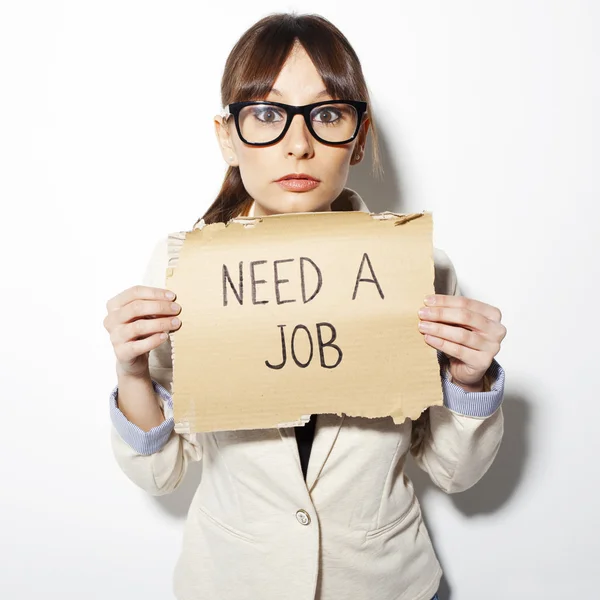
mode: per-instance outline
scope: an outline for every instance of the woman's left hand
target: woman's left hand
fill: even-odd
[[[498,308],[482,302],[461,296],[436,294],[425,298],[424,302],[427,306],[419,310],[419,330],[425,334],[425,341],[431,346],[447,355],[450,363],[449,367],[453,382],[468,391],[481,391],[483,387],[483,377],[500,349],[500,345],[506,335],[506,328],[501,323],[502,314]]]

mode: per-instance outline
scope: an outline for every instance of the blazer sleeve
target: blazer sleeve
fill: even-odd
[[[451,382],[448,370],[449,361],[446,355],[438,351],[444,402],[444,406],[431,406],[413,423],[411,445],[411,453],[419,467],[426,472],[437,486],[447,493],[457,493],[468,489],[480,480],[489,468],[497,454],[503,437],[504,419],[501,405],[503,398],[505,373],[495,359],[486,374],[484,392],[467,392]],[[447,255],[442,250],[434,249],[435,275],[435,291],[440,294],[461,295],[453,265]]]
[[[111,446],[118,465],[131,481],[150,494],[156,496],[172,493],[182,482],[190,462],[200,461],[202,457],[202,445],[201,434],[179,434],[174,431],[173,402],[171,394],[172,372],[171,342],[169,337],[159,346],[149,352],[149,369],[156,399],[162,410],[165,418],[164,422],[147,432],[128,420],[118,407],[118,386],[113,389],[110,395]],[[168,238],[163,238],[155,245],[143,277],[143,284],[154,287],[165,288],[168,259]]]

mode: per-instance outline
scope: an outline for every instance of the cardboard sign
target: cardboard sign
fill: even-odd
[[[431,213],[400,215],[393,213],[368,214],[359,210],[236,218],[226,225],[220,222],[186,233],[176,264],[167,269],[166,286],[177,294],[182,324],[178,331],[171,333],[175,430],[180,433],[293,426],[304,424],[312,413],[333,413],[367,417],[392,416],[395,423],[417,418],[427,406],[442,405],[442,391],[436,350],[426,344],[418,328],[418,312],[426,295],[434,293],[434,270]]]

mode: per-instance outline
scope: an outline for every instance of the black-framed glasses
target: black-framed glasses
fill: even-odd
[[[318,141],[328,144],[341,145],[353,141],[357,135],[364,115],[367,109],[367,102],[347,100],[329,100],[300,106],[268,101],[248,101],[231,103],[224,108],[221,115],[225,119],[233,114],[238,135],[244,143],[254,146],[262,146],[276,143],[284,137],[290,127],[292,119],[296,114],[302,114],[308,129]]]

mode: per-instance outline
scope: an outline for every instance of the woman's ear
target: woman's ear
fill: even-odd
[[[366,116],[362,124],[358,135],[356,141],[354,149],[351,158],[350,164],[353,165],[360,163],[364,155],[364,151],[366,143],[367,135],[368,130],[370,125],[370,120]]]
[[[235,167],[239,165],[231,136],[230,127],[229,123],[225,122],[221,115],[216,115],[214,118],[215,133],[224,159],[229,166]]]

